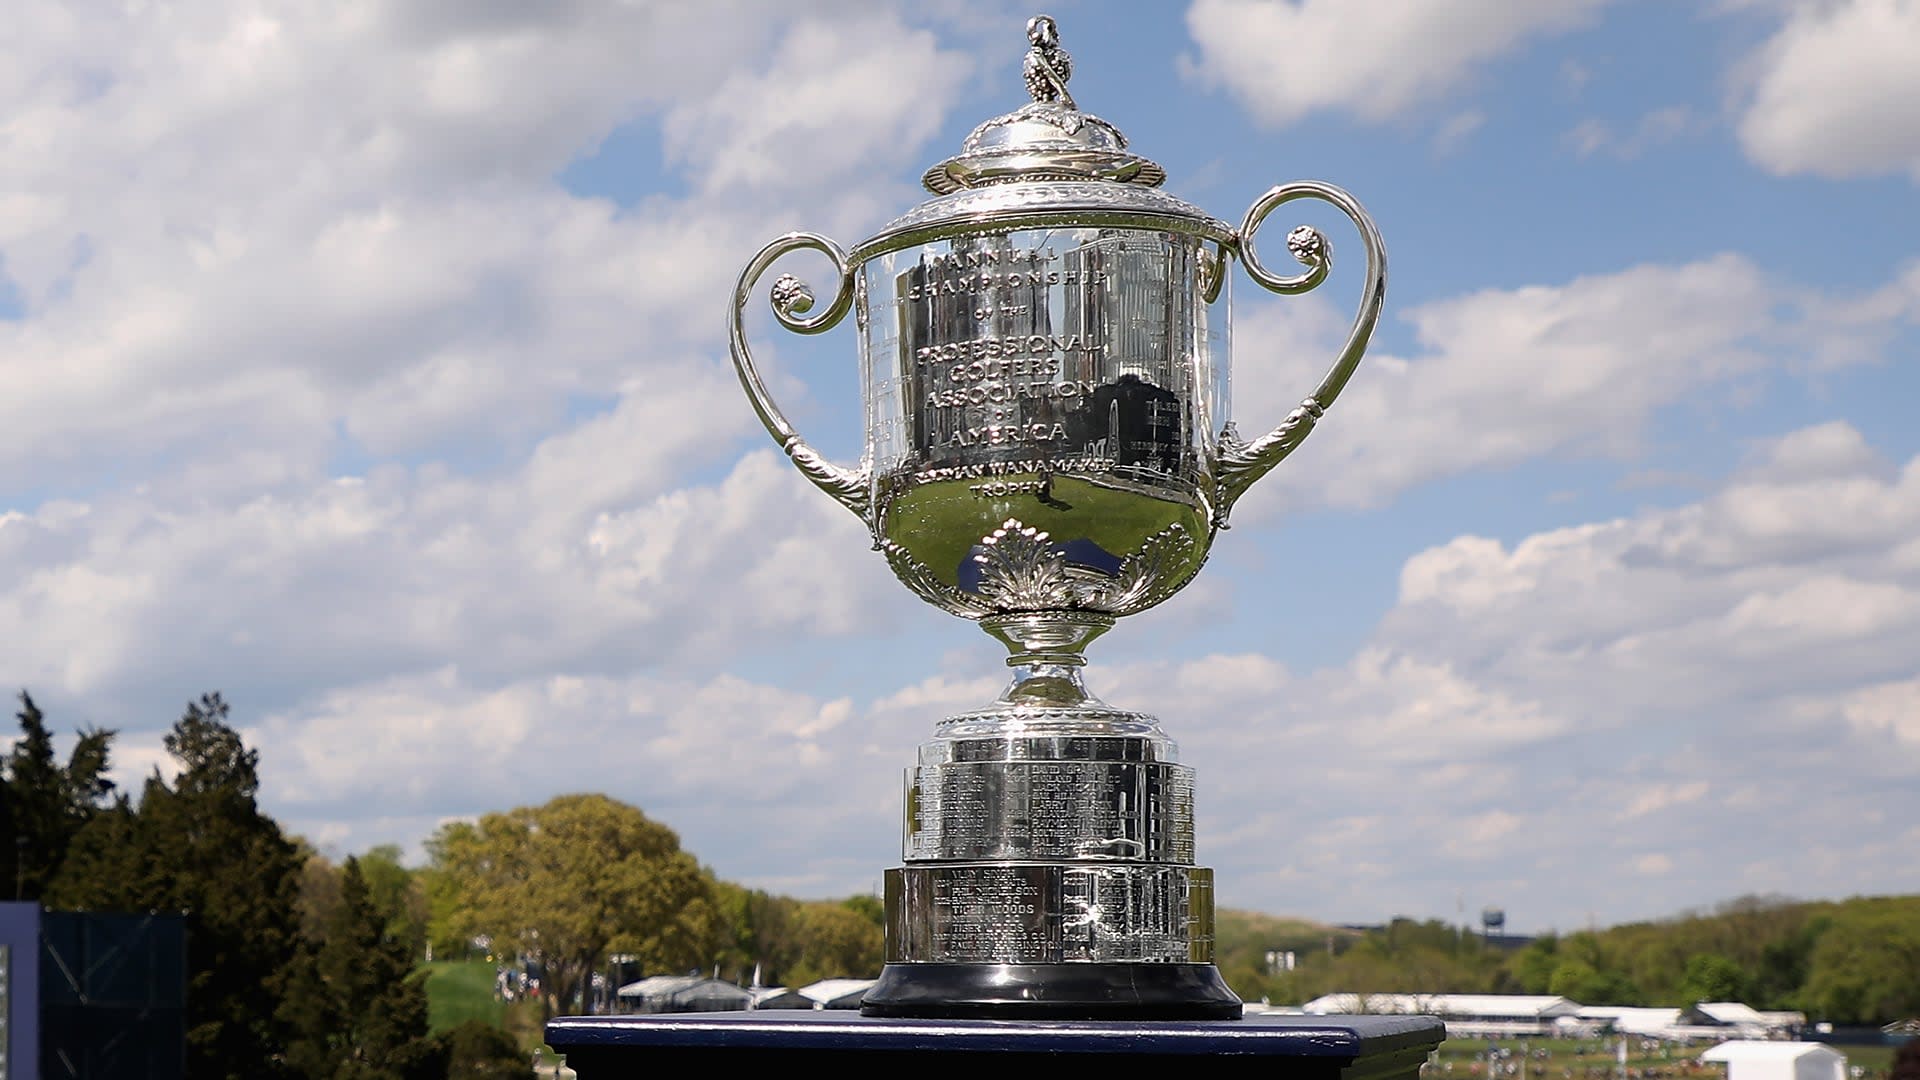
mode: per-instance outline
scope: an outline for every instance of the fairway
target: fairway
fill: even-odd
[[[437,961],[423,966],[427,973],[426,986],[429,1002],[429,1023],[431,1032],[437,1034],[468,1020],[478,1020],[491,1026],[505,1027],[506,1005],[494,996],[495,964],[485,960]]]

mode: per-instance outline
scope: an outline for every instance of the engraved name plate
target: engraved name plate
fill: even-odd
[[[1211,869],[1129,864],[1087,865],[995,863],[909,865],[887,871],[888,962],[995,963],[1131,962],[1146,963],[1207,963],[1213,960]]]
[[[961,763],[908,769],[906,804],[909,809],[904,851],[906,861],[1047,858],[1101,860],[1114,859],[1190,865],[1193,861],[1193,773],[1189,767],[1168,763],[1134,763],[1095,761]]]

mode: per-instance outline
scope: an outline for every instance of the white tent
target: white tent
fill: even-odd
[[[857,979],[835,978],[821,980],[798,989],[799,993],[814,1002],[817,1009],[858,1009],[866,992],[878,982],[874,979]]]
[[[1730,1041],[1719,1044],[1700,1055],[1699,1061],[1725,1063],[1728,1067],[1728,1080],[1846,1080],[1846,1057],[1828,1046],[1821,1043],[1769,1041]]]

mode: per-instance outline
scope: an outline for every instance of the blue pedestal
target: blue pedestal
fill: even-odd
[[[874,1069],[872,1076],[911,1075],[930,1066],[929,1054],[945,1057],[951,1065],[981,1069],[1041,1065],[1202,1067],[1209,1076],[1258,1076],[1303,1080],[1410,1080],[1445,1035],[1441,1020],[1432,1017],[1251,1015],[1239,1020],[1091,1022],[1071,1021],[924,1020],[862,1017],[849,1011],[773,1011],[559,1018],[547,1024],[546,1040],[584,1080],[622,1080],[687,1066],[703,1070],[774,1069],[790,1075],[797,1065]]]

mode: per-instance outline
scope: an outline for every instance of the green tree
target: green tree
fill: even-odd
[[[1509,970],[1514,981],[1525,994],[1544,994],[1549,992],[1553,974],[1563,959],[1559,953],[1559,938],[1552,933],[1537,938],[1513,956],[1509,963]]]
[[[526,1054],[509,1032],[478,1020],[467,1020],[443,1032],[436,1040],[446,1061],[446,1077],[459,1080],[533,1080],[535,1074]]]
[[[422,957],[425,951],[429,910],[421,876],[401,863],[402,850],[398,845],[388,844],[374,847],[359,857],[359,867],[365,879],[370,900],[386,921],[387,932],[406,946],[413,957]]]
[[[476,823],[450,822],[429,839],[437,937],[490,936],[496,950],[538,960],[544,968],[543,1005],[545,1010],[585,1008],[585,982],[611,952],[635,953],[644,971],[682,971],[703,966],[713,951],[717,921],[711,880],[670,829],[647,818],[641,811],[602,795],[561,795],[541,806],[485,815]]]
[[[1883,1023],[1920,1015],[1920,914],[1911,905],[1877,904],[1843,907],[1813,947],[1804,997],[1809,1014],[1835,1023]]]
[[[805,985],[821,979],[838,977],[865,978],[878,977],[884,953],[883,929],[864,912],[841,902],[821,901],[801,904],[799,915],[799,935],[804,945],[801,956],[786,976],[795,985]]]
[[[164,741],[181,770],[171,785],[155,774],[146,781],[137,812],[122,805],[96,815],[78,834],[48,892],[49,905],[75,909],[184,912],[188,921],[187,1073],[197,1078],[255,1078],[282,1075],[289,1030],[278,1009],[299,942],[297,896],[301,859],[297,848],[257,806],[258,756],[228,724],[227,705],[216,692],[190,704]]]
[[[410,946],[389,932],[387,915],[376,906],[358,860],[349,857],[340,877],[340,904],[329,919],[324,939],[301,954],[282,1009],[295,1033],[288,1049],[287,1062],[310,1080],[418,1080],[447,1075],[446,1047],[429,1038],[424,972],[414,972]]]
[[[323,941],[342,904],[342,870],[302,838],[295,838],[301,860],[297,907],[303,939],[314,942]]]
[[[1554,971],[1549,983],[1548,992],[1583,1004],[1606,1005],[1638,1005],[1644,1000],[1637,987],[1622,973],[1610,970],[1602,970],[1581,959],[1566,958]]]
[[[765,985],[794,985],[791,975],[805,951],[799,901],[717,880],[713,884],[716,918],[714,962],[720,964],[722,973],[745,986],[756,979]]]
[[[44,715],[28,693],[22,690],[17,718],[22,733],[0,765],[0,888],[13,890],[5,894],[20,899],[42,898],[78,832],[107,805],[115,785],[106,778],[113,731],[82,730],[64,766],[58,762]]]
[[[1700,1002],[1746,1001],[1753,981],[1740,966],[1728,957],[1718,954],[1696,954],[1686,961],[1680,985],[1679,1005],[1688,1006]]]

